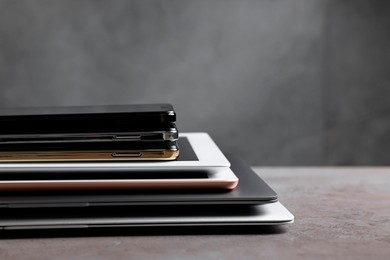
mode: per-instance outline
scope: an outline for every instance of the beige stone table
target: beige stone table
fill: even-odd
[[[69,234],[63,231],[58,231],[47,234],[27,233],[11,237],[7,236],[0,239],[0,259],[260,259],[390,259],[390,168],[372,168],[360,167],[358,168],[255,168],[259,174],[279,195],[280,200],[296,217],[295,223],[283,229],[271,229],[227,230],[226,228],[217,230],[210,229],[150,230],[124,230],[114,233],[82,233],[78,231]]]

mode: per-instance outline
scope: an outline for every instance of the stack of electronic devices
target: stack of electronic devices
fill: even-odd
[[[144,105],[20,109],[2,109],[0,118],[0,229],[9,230],[73,228],[132,227],[209,226],[274,225],[293,223],[294,217],[278,200],[277,195],[253,170],[234,155],[225,156],[207,133],[179,133],[176,126],[176,113],[170,104],[150,104]]]

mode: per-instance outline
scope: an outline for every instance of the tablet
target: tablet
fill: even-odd
[[[141,205],[145,206],[172,205],[248,205],[268,203],[277,201],[277,194],[244,162],[235,156],[228,155],[228,158],[231,163],[231,169],[239,179],[239,182],[235,189],[231,190],[194,189],[188,190],[167,190],[159,191],[137,190],[133,192],[130,190],[90,191],[54,192],[40,192],[36,191],[32,192],[0,193],[0,208],[54,208],[64,207],[73,208],[115,206],[132,206]]]
[[[56,171],[84,172],[126,172],[132,170],[141,171],[160,170],[158,171],[170,170],[207,170],[216,167],[229,167],[230,163],[218,147],[207,133],[181,133],[178,141],[180,152],[179,158],[174,161],[159,161],[139,162],[135,161],[129,162],[81,162],[45,163],[0,163],[0,174],[4,172],[29,172],[33,173],[40,172],[49,172],[55,174]],[[186,146],[186,150],[182,149]]]
[[[58,209],[54,211],[49,209],[17,209],[4,211],[0,217],[0,229],[9,230],[38,229],[81,228],[148,227],[195,226],[222,226],[267,225],[280,225],[294,222],[294,216],[279,202],[275,202],[261,205],[227,207],[203,206],[158,206],[150,207],[140,206],[108,208],[107,210],[86,208],[80,209]]]
[[[113,190],[120,189],[125,191],[148,190],[181,190],[196,189],[200,190],[215,189],[234,189],[237,185],[238,179],[229,167],[217,167],[208,171],[174,172],[146,172],[138,173],[134,172],[124,173],[85,173],[72,173],[74,174],[60,172],[53,174],[44,173],[26,174],[2,174],[0,177],[0,195],[5,192],[26,191],[41,191],[78,190],[84,192],[88,190]]]

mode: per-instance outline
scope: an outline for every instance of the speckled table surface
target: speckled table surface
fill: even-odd
[[[388,259],[390,252],[390,168],[376,168],[360,167],[358,168],[255,168],[259,174],[279,195],[279,199],[295,216],[295,223],[282,229],[268,230],[236,230],[232,233],[228,230],[206,230],[194,229],[190,230],[154,231],[146,230],[109,233],[67,234],[62,231],[58,231],[47,234],[28,234],[12,237],[2,237],[0,241],[0,259],[257,259],[261,257],[268,259],[311,259],[315,258],[336,259]]]

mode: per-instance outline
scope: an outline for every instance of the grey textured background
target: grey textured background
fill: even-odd
[[[240,154],[254,165],[358,165],[390,164],[390,119],[388,115],[390,111],[390,1],[340,0],[271,0],[259,1],[243,0],[143,1],[35,0],[0,0],[0,101],[2,107],[27,106],[53,106],[166,102],[174,104],[178,114],[178,126],[181,131],[208,131],[224,150]]]

